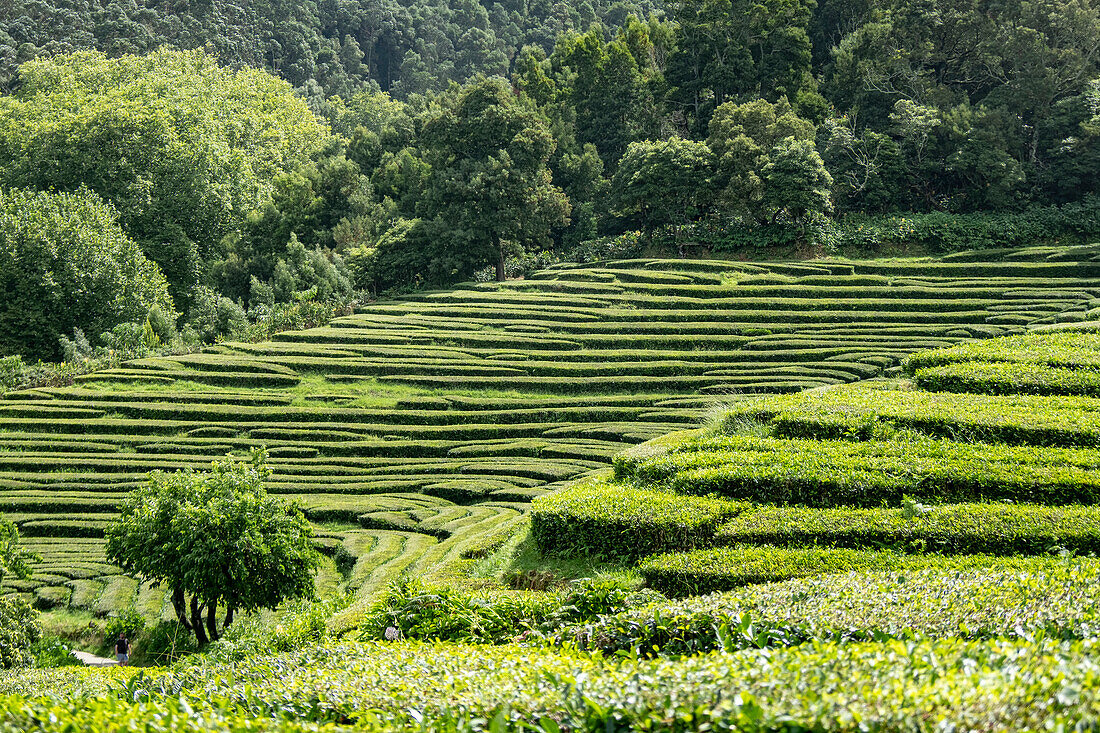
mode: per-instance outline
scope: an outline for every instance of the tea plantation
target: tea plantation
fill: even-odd
[[[270,489],[302,502],[328,551],[337,557],[351,587],[366,596],[403,571],[434,578],[454,574],[466,559],[486,553],[513,533],[532,499],[607,465],[622,448],[695,424],[712,404],[752,393],[781,393],[872,378],[916,351],[1020,331],[1031,325],[1084,320],[1100,292],[1100,264],[1065,262],[971,263],[841,262],[753,265],[719,261],[613,261],[598,267],[558,267],[505,285],[487,284],[378,302],[322,328],[281,334],[269,344],[221,344],[200,354],[143,360],[81,378],[74,387],[10,393],[0,406],[0,509],[17,523],[28,547],[44,558],[32,579],[7,583],[40,607],[71,606],[106,613],[134,606],[150,617],[165,612],[163,590],[139,585],[104,562],[99,538],[122,497],[152,470],[204,469],[215,455],[267,445],[275,472]]]
[[[285,333],[263,344],[223,343],[200,354],[142,360],[83,377],[74,386],[9,394],[0,406],[0,507],[42,559],[30,580],[8,579],[5,587],[40,607],[171,616],[164,592],[123,575],[104,560],[102,534],[126,492],[153,470],[205,469],[214,456],[266,445],[274,471],[269,490],[299,500],[316,526],[318,543],[333,559],[318,584],[351,590],[351,612],[292,611],[272,633],[240,632],[206,654],[154,671],[19,671],[0,676],[0,727],[45,730],[557,730],[1022,729],[1092,726],[1100,717],[1095,649],[1100,608],[1100,508],[1099,333],[1088,326],[1100,304],[1100,264],[1044,260],[989,264],[961,259],[943,262],[744,263],[658,260],[555,267],[525,280],[382,300],[319,329]],[[650,589],[585,610],[585,595],[478,589],[463,579],[477,557],[497,557],[525,527],[545,558],[598,558],[635,568]],[[396,625],[407,639],[375,642],[386,625]]]

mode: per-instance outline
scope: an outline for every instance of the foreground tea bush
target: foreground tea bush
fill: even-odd
[[[1046,634],[1059,638],[1092,638],[1100,627],[1100,595],[1095,582],[1100,566],[1095,559],[965,557],[961,558],[907,558],[893,556],[894,570],[878,572],[854,572],[792,579],[784,582],[750,586],[731,592],[660,603],[564,629],[558,638],[579,642],[583,647],[605,651],[634,650],[645,653],[680,654],[726,648],[799,644],[811,639],[863,639],[917,636],[970,638]]]
[[[31,673],[0,679],[0,723],[11,729],[50,731],[85,730],[142,730],[345,730],[490,731],[519,729],[594,731],[637,729],[693,731],[703,728],[756,731],[784,729],[851,730],[856,719],[861,729],[894,730],[919,726],[991,731],[1088,726],[1100,715],[1094,642],[926,640],[869,644],[820,644],[780,650],[754,650],[673,660],[603,660],[540,649],[409,643],[341,644],[229,664],[210,662],[143,677],[117,673]],[[38,699],[38,691],[48,686],[58,691],[55,699]]]

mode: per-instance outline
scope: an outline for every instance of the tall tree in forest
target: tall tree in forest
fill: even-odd
[[[728,101],[745,102],[757,98],[774,100],[783,95],[793,101],[805,85],[810,84],[811,49],[808,31],[812,5],[806,0],[680,0],[674,13],[679,26],[675,49],[669,59],[665,75],[669,88],[668,101],[684,115],[687,128],[695,135],[704,135],[711,116],[717,108]]]
[[[548,163],[555,145],[546,120],[530,102],[517,97],[509,86],[499,79],[483,79],[466,87],[439,108],[428,112],[420,139],[431,171],[423,204],[425,213],[443,223],[450,233],[443,249],[462,263],[458,269],[494,264],[498,281],[505,279],[505,255],[526,246],[545,243],[553,229],[568,223],[569,203],[562,190],[552,184]]]

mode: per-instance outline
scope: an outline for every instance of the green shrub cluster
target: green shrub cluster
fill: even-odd
[[[706,497],[684,497],[669,492],[649,491],[595,481],[585,481],[536,499],[532,504],[532,534],[540,550],[549,553],[586,553],[618,558],[637,558],[651,553],[705,545],[709,542],[720,524],[746,507],[741,503]]]

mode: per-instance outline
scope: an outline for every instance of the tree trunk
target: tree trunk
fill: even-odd
[[[182,588],[174,588],[172,591],[172,603],[178,619],[180,623],[188,632],[192,632],[192,625],[188,617],[188,612],[184,595]]]
[[[234,619],[235,607],[232,603],[232,601],[230,601],[226,611],[224,626],[224,628],[228,628],[232,623]]]
[[[208,634],[212,642],[213,641],[217,641],[220,637],[217,627],[217,601],[211,601],[207,610],[207,620]]]
[[[505,259],[503,245],[498,235],[494,233],[493,236],[493,243],[497,253],[496,272],[496,278],[497,282],[505,282]]]
[[[206,646],[209,642],[205,629],[202,616],[202,610],[196,597],[192,596],[190,603],[192,627],[195,634],[199,648]]]

